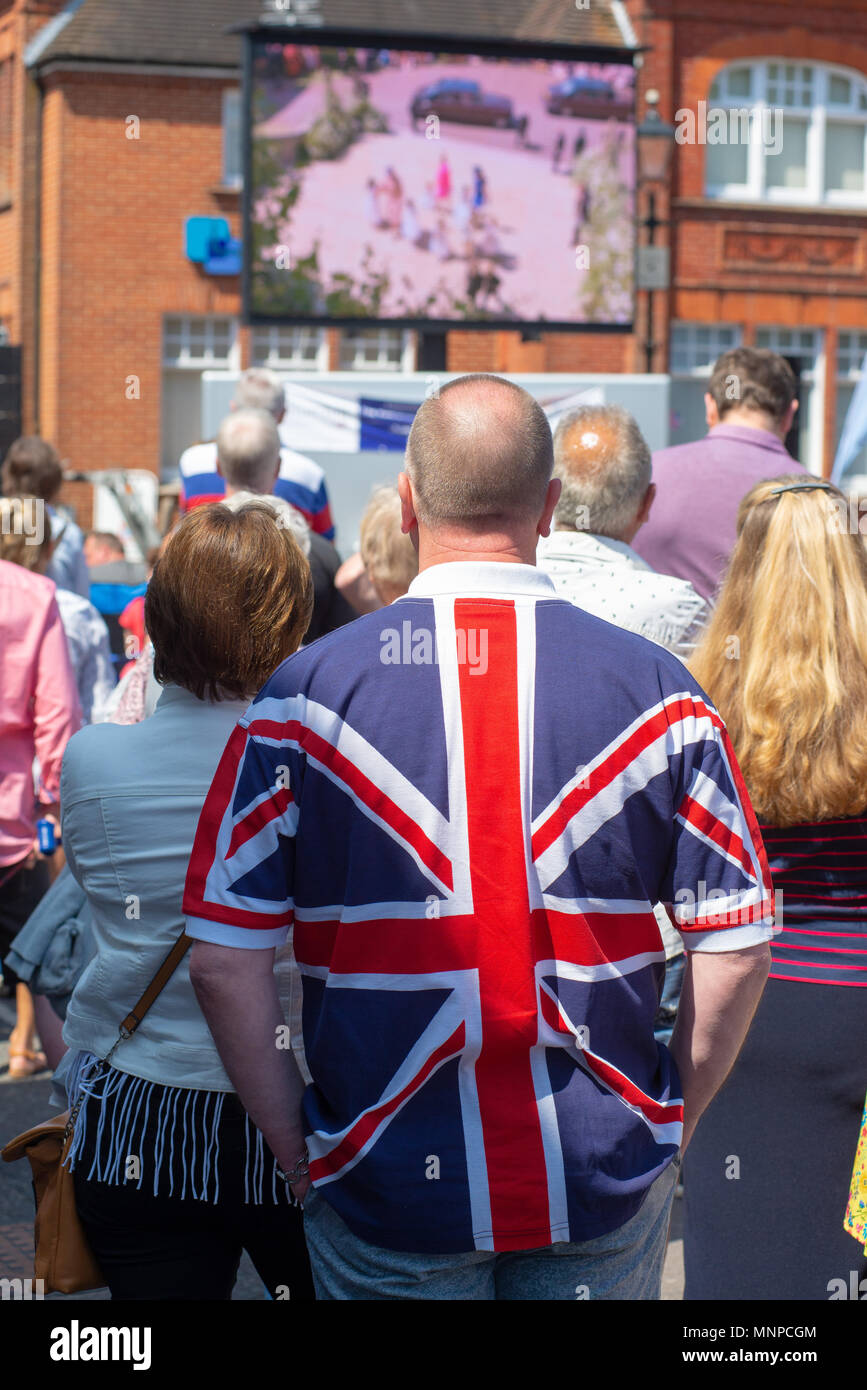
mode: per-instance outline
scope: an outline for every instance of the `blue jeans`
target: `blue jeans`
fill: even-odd
[[[304,1202],[304,1232],[310,1257],[317,1300],[443,1300],[447,1301],[492,1300],[659,1300],[675,1183],[681,1163],[679,1154],[652,1184],[639,1211],[622,1226],[604,1236],[579,1243],[559,1243],[539,1249],[502,1253],[476,1251],[460,1254],[436,1254],[405,1252],[377,1247],[356,1237],[321,1194],[311,1188]]]

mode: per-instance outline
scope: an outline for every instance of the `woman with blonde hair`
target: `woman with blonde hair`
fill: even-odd
[[[773,940],[770,978],[747,1039],[728,1080],[702,1118],[685,1162],[685,1299],[824,1299],[847,1296],[852,1269],[867,1277],[867,1261],[842,1226],[867,1077],[867,552],[860,534],[850,528],[846,498],[831,484],[799,474],[762,481],[743,498],[738,515],[737,539],[719,601],[690,667],[724,718],[764,837],[777,899],[778,936]]]

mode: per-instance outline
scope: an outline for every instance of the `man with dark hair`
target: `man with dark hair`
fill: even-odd
[[[560,495],[547,417],[527,391],[495,376],[457,378],[420,405],[399,483],[403,527],[418,551],[419,573],[403,596],[284,661],[236,725],[203,807],[182,903],[193,945],[189,974],[222,1059],[242,1103],[282,1164],[281,1178],[304,1204],[305,1232],[320,1300],[657,1299],[679,1153],[738,1052],[767,975],[774,903],[764,851],[718,715],[673,655],[560,599],[534,559]],[[652,905],[674,901],[690,957],[671,1054],[652,1037],[665,957]],[[291,932],[304,983],[304,1041],[310,1086],[278,1040],[285,1031],[274,984],[274,951]]]
[[[125,550],[123,542],[120,537],[111,532],[91,530],[84,535],[84,552],[86,563],[90,569],[100,566],[114,563],[125,560]]]
[[[770,350],[742,347],[724,353],[716,362],[705,398],[708,433],[702,440],[661,450],[653,455],[653,477],[658,490],[653,513],[634,541],[634,548],[655,570],[690,581],[704,598],[711,599],[722,577],[736,538],[736,516],[741,498],[759,481],[799,469],[783,446],[798,408],[796,379],[788,362]]]
[[[70,516],[61,514],[54,505],[62,487],[63,475],[61,460],[55,448],[47,441],[38,436],[22,436],[11,445],[5,457],[0,474],[3,495],[8,497],[21,496],[36,497],[44,503],[49,519],[55,549],[46,575],[60,588],[67,589],[88,600],[90,581],[84,556],[82,532]]]

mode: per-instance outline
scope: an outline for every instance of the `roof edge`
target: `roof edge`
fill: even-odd
[[[23,53],[23,65],[28,68],[36,66],[45,51],[60,35],[83,4],[85,0],[69,0],[62,10],[45,24],[26,46]]]
[[[136,59],[132,60],[83,58],[76,55],[66,55],[49,55],[43,65],[36,64],[42,76],[47,76],[56,71],[67,71],[98,72],[126,75],[140,75],[194,77],[205,79],[235,78],[240,80],[242,68],[240,63],[231,64],[169,63]]]
[[[625,6],[624,0],[609,0],[611,11],[626,45],[637,50],[640,46],[637,34]]]

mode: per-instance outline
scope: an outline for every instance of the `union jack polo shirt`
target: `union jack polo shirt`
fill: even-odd
[[[772,886],[760,833],[720,715],[677,659],[660,647],[559,599],[548,577],[529,565],[455,562],[423,570],[404,597],[301,650],[278,668],[233,730],[201,815],[183,899],[190,936],[231,947],[272,948],[294,931],[294,952],[303,977],[303,1036],[311,1082],[303,1099],[312,1182],[357,1236],[381,1247],[422,1252],[509,1251],[591,1239],[625,1224],[676,1153],[682,1134],[681,1088],[669,1051],[654,1040],[653,1025],[664,975],[664,953],[653,905],[670,904],[688,950],[727,951],[756,945],[774,935]]]

